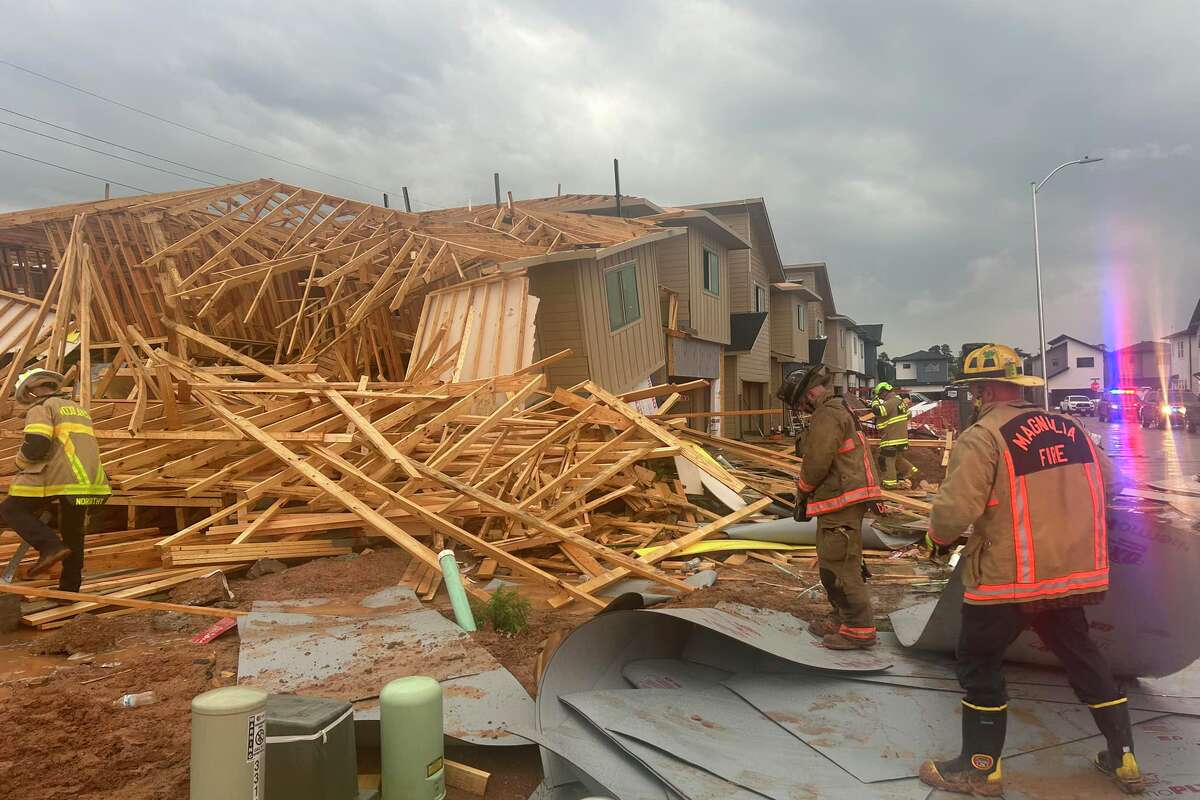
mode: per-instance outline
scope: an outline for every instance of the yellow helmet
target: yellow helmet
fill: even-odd
[[[1031,387],[1044,385],[1044,381],[1041,377],[1024,375],[1022,359],[1013,348],[999,344],[987,344],[972,351],[965,357],[962,372],[962,377],[953,383],[992,381],[1012,383],[1018,385]]]

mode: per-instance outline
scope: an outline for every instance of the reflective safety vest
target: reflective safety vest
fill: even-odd
[[[886,401],[878,401],[873,408],[876,416],[876,427],[880,441],[880,448],[907,446],[909,441],[908,432],[909,415],[907,402],[897,394],[892,394]]]
[[[1109,570],[1105,510],[1107,494],[1116,487],[1117,475],[1103,451],[1095,446],[1086,431],[1071,418],[1020,402],[986,405],[979,418],[955,443],[947,475],[932,506],[929,536],[940,543],[951,543],[971,524],[975,525],[963,553],[964,602],[975,604],[1022,603],[1104,591],[1108,588]]]
[[[57,496],[102,497],[110,495],[111,491],[100,457],[98,444],[93,431],[92,420],[88,411],[65,396],[52,396],[31,406],[27,412],[24,433],[45,437],[51,440],[50,452],[45,459],[25,466],[13,479],[9,489],[10,495],[22,497],[53,497]]]
[[[881,499],[882,493],[872,454],[865,436],[857,429],[854,419],[843,398],[829,396],[814,412],[803,445],[801,472],[797,479],[798,491],[809,496],[807,511],[814,516],[820,516],[852,506]]]

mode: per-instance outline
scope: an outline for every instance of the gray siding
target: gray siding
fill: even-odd
[[[535,359],[542,359],[569,347],[573,352],[571,356],[548,367],[546,371],[549,385],[569,387],[588,379],[590,372],[588,356],[578,305],[579,294],[577,290],[578,262],[568,262],[535,268],[529,271],[530,293],[540,299],[536,320],[536,338]]]
[[[730,251],[701,228],[689,227],[688,238],[691,255],[691,306],[693,314],[691,324],[699,338],[728,345],[730,341]],[[704,289],[703,251],[705,247],[717,254],[720,269],[719,284],[719,293],[715,295]]]
[[[651,244],[637,247],[606,258],[598,262],[582,261],[578,270],[579,310],[592,378],[605,388],[615,393],[629,391],[665,364],[664,345],[658,288],[659,282],[655,246]],[[637,283],[642,316],[639,320],[615,332],[609,330],[604,273],[606,269],[632,261],[637,262]]]

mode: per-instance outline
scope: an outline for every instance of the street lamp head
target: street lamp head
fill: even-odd
[[[1105,160],[1101,157],[1090,157],[1086,155],[1076,163],[1082,164],[1086,164],[1099,162]]]

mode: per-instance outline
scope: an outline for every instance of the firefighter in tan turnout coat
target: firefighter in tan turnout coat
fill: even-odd
[[[22,446],[16,458],[18,472],[11,481],[7,498],[0,505],[0,517],[39,553],[39,559],[29,571],[30,577],[45,572],[56,563],[64,562],[59,588],[68,591],[79,591],[84,555],[84,532],[88,506],[103,504],[111,493],[102,463],[89,412],[63,391],[64,376],[51,370],[33,369],[21,375],[15,387],[15,400],[27,406]],[[43,522],[40,515],[57,511],[58,531]]]
[[[796,520],[818,517],[816,541],[819,574],[834,612],[829,618],[813,621],[808,630],[821,637],[826,648],[845,650],[873,647],[876,635],[871,597],[864,578],[861,527],[867,507],[880,499],[882,495],[870,447],[844,399],[831,394],[832,374],[821,364],[806,370],[793,371],[785,380],[777,396],[796,410],[812,413],[810,427],[803,441],[801,474],[797,477]]]
[[[1042,385],[1042,379],[1022,374],[1020,357],[1010,347],[987,345],[967,354],[961,382],[969,382],[979,405],[977,419],[955,443],[947,474],[932,507],[929,538],[940,546],[952,545],[972,525],[962,556],[963,601],[957,672],[966,695],[962,701],[962,750],[954,760],[924,763],[919,771],[923,781],[940,789],[993,797],[1003,792],[1000,756],[1005,742],[1008,697],[1001,665],[1005,652],[1022,631],[1030,626],[1063,664],[1076,695],[1087,704],[1108,745],[1094,761],[1126,793],[1142,792],[1143,782],[1134,754],[1128,704],[1089,633],[1084,606],[1100,603],[1108,586],[1109,569],[1105,512],[1106,497],[1118,489],[1114,466],[1075,420],[1024,402],[1021,387]]]

